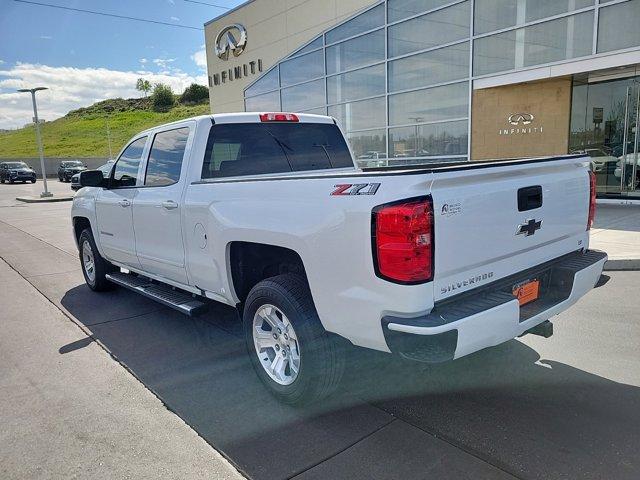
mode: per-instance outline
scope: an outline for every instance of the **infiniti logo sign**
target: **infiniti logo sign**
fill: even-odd
[[[247,32],[244,26],[240,24],[232,24],[222,29],[218,34],[215,40],[215,52],[218,57],[223,60],[228,60],[230,52],[234,57],[238,57],[245,50],[247,42]]]
[[[533,126],[535,118],[533,114],[529,113],[515,113],[507,116],[507,123],[512,126],[511,128],[499,129],[498,134],[502,136],[510,135],[543,134],[543,126],[539,125]]]
[[[521,125],[528,125],[532,123],[535,118],[533,114],[527,113],[518,113],[508,116],[508,122],[512,125],[516,126]]]

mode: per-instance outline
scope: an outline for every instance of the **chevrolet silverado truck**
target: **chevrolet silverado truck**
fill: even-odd
[[[313,402],[332,393],[345,369],[344,352],[352,344],[425,362],[450,361],[530,332],[548,337],[553,331],[549,319],[571,306],[598,283],[607,255],[589,248],[589,231],[595,215],[595,181],[587,157],[579,155],[491,162],[454,163],[398,169],[360,170],[335,119],[325,116],[279,113],[242,113],[201,116],[140,132],[125,146],[107,177],[101,170],[80,173],[81,188],[73,199],[72,224],[84,277],[89,288],[98,292],[119,284],[189,315],[203,314],[211,300],[238,307],[248,353],[256,373],[268,389],[285,403]]]

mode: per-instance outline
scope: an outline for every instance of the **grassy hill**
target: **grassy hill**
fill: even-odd
[[[43,136],[44,152],[46,157],[108,157],[107,117],[110,125],[112,150],[115,157],[126,141],[139,131],[161,124],[197,115],[210,113],[209,104],[187,105],[177,105],[167,112],[154,112],[149,98],[140,99],[116,99],[99,102],[91,106],[72,111],[62,118],[42,124],[41,129]],[[18,130],[0,131],[0,158],[20,158],[37,157],[37,150],[34,127],[28,126]]]

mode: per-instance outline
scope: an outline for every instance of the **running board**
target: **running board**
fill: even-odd
[[[118,285],[133,291],[189,316],[195,316],[204,313],[208,308],[208,304],[197,299],[190,293],[177,289],[165,284],[155,282],[145,277],[118,272],[106,274],[106,279]]]

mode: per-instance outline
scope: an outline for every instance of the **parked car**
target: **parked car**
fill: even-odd
[[[115,161],[111,160],[96,169],[103,172],[105,178],[108,178],[112,167]],[[80,172],[75,174],[71,178],[71,184],[70,186],[73,191],[78,190],[82,188],[79,182]]]
[[[597,148],[589,148],[581,150],[575,150],[570,153],[575,154],[579,154],[588,156],[591,158],[593,171],[600,174],[610,174],[614,172],[619,159],[612,155],[608,154],[605,150]]]
[[[86,165],[79,161],[64,161],[59,164],[57,173],[59,181],[64,182],[70,182],[73,175],[87,169]]]
[[[628,186],[633,189],[637,188],[640,184],[640,153],[637,155],[633,153],[630,153],[625,156],[625,181]],[[617,179],[621,179],[622,175],[622,165],[623,157],[621,156],[617,161],[616,167],[614,173],[614,174]],[[634,162],[636,166],[636,175],[635,182],[632,182],[631,179],[633,175]]]
[[[157,127],[136,135],[121,152],[108,178],[100,171],[84,171],[70,212],[85,283],[96,292],[118,284],[191,316],[203,312],[211,300],[239,308],[247,352],[258,377],[277,398],[292,404],[324,398],[337,386],[345,367],[345,348],[352,344],[431,363],[453,360],[528,333],[549,337],[553,332],[549,319],[565,310],[596,286],[608,255],[589,249],[589,233],[595,214],[595,179],[585,155],[491,162],[455,163],[408,169],[359,170],[335,119],[325,116],[277,113],[241,113],[202,116]]]
[[[32,183],[36,182],[36,172],[24,162],[2,162],[0,165],[0,183],[8,182],[12,184],[19,181],[25,183],[28,181]]]

